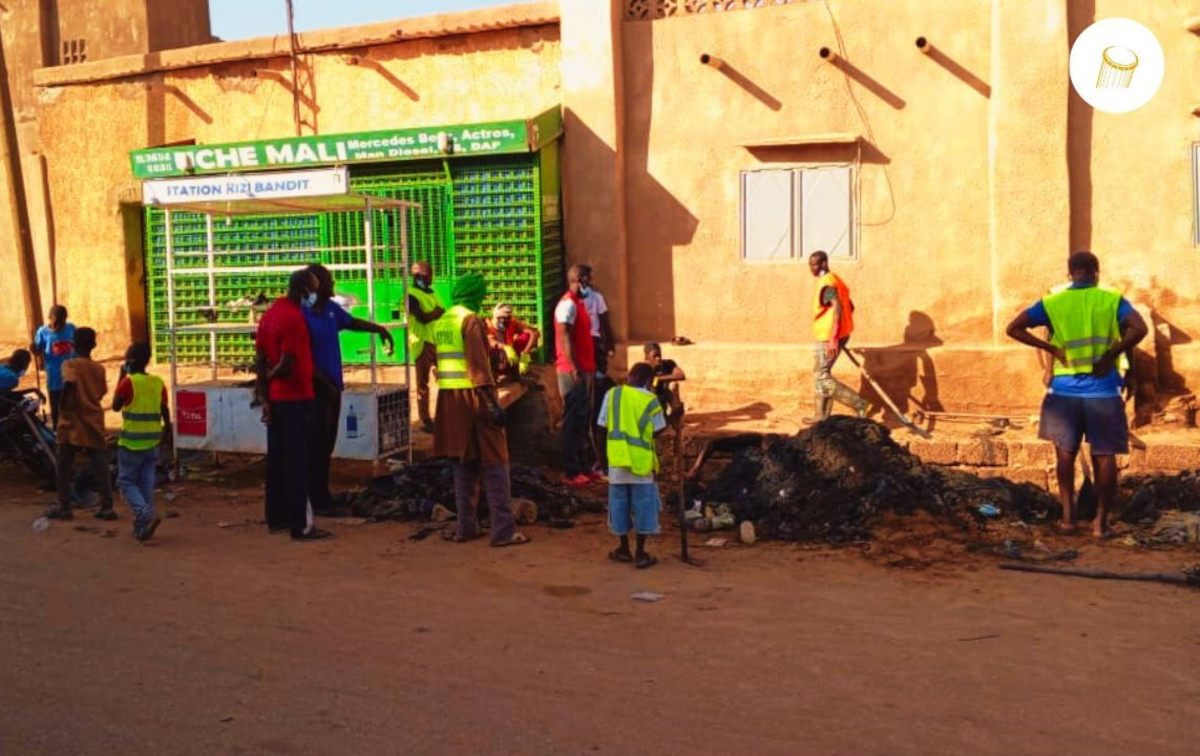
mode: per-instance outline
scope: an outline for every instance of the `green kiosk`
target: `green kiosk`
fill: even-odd
[[[427,260],[434,269],[435,287],[445,299],[454,278],[466,272],[480,273],[490,281],[485,315],[498,302],[511,303],[520,317],[548,334],[554,302],[564,286],[560,177],[561,110],[557,107],[525,120],[299,137],[236,143],[152,148],[131,152],[132,171],[139,180],[211,174],[252,181],[254,171],[329,166],[347,166],[351,193],[416,203],[421,209],[410,218],[407,233],[410,260]],[[352,212],[232,217],[212,225],[213,241],[237,272],[217,275],[211,283],[202,277],[177,281],[173,294],[176,326],[246,322],[286,289],[286,267],[319,262],[332,266],[352,263],[365,245],[363,219]],[[146,284],[151,335],[157,356],[169,354],[167,287],[167,226],[162,208],[146,207],[145,223]],[[375,252],[374,297],[381,320],[401,322],[403,279],[398,231],[381,222],[371,225]],[[170,229],[174,267],[203,259],[207,246],[207,220],[202,214],[174,213]],[[253,335],[242,328],[218,335],[215,359],[224,366],[242,369],[253,364]],[[367,276],[348,270],[337,276],[337,291],[353,315],[367,317]],[[208,364],[213,356],[209,336],[177,332],[176,357],[179,364]],[[365,364],[369,359],[366,334],[342,335],[342,352],[346,364]],[[397,354],[390,358],[377,355],[380,364],[408,360],[406,334],[396,333]],[[244,250],[245,260],[233,259]]]

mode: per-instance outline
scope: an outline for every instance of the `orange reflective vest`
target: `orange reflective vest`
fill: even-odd
[[[821,302],[821,293],[827,286],[835,289],[840,309],[840,319],[837,323],[836,333],[839,338],[844,338],[850,335],[853,329],[853,308],[848,287],[835,273],[828,272],[819,278],[814,288],[813,309],[813,328],[814,336],[817,341],[829,341],[834,335],[834,308]]]

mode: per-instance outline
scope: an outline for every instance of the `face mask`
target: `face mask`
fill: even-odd
[[[429,287],[429,281],[427,277],[419,275],[415,277],[415,285],[419,288],[426,291]]]
[[[579,294],[581,298],[587,298],[592,292],[592,288],[589,286],[581,286]]]
[[[315,292],[311,292],[304,296],[301,301],[303,307],[307,308],[311,308],[316,305],[317,299],[317,295]]]

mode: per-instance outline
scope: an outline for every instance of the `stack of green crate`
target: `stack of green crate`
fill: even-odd
[[[515,316],[538,328],[544,334],[543,343],[549,335],[546,325],[543,252],[540,218],[540,176],[535,163],[525,156],[519,156],[458,163],[452,163],[455,275],[471,272],[482,274],[488,281],[488,295],[482,315],[489,316],[493,307],[502,302],[513,306]]]
[[[450,279],[452,247],[448,234],[448,180],[440,165],[423,163],[398,172],[394,166],[364,166],[353,171],[350,182],[351,192],[418,203],[421,209],[405,213],[410,262],[424,260],[431,264],[436,282],[448,286]],[[386,322],[400,321],[403,311],[404,278],[409,273],[402,267],[401,230],[397,211],[376,212],[373,221],[373,254],[376,261],[375,283],[376,319]],[[329,263],[363,264],[364,258],[363,213],[325,214],[323,221]],[[370,319],[364,271],[342,271],[335,275],[338,293],[351,300],[350,311],[355,317]],[[369,362],[368,334],[343,333],[341,339],[343,362],[351,364]],[[377,360],[387,363],[397,363],[407,358],[406,339],[402,329],[393,329],[397,352],[390,360],[377,351]]]
[[[320,216],[312,215],[257,216],[213,219],[214,268],[238,268],[282,266],[283,270],[265,270],[258,272],[217,272],[214,276],[214,307],[210,307],[209,283],[207,273],[187,274],[187,269],[202,269],[209,265],[204,215],[176,212],[172,214],[175,319],[177,326],[249,323],[251,312],[240,303],[263,295],[272,300],[285,291],[289,268],[297,268],[320,259],[317,253],[322,244]],[[159,208],[146,208],[147,292],[153,344],[158,359],[165,361],[169,352],[165,213]],[[217,360],[223,364],[247,366],[254,362],[253,334],[243,333],[218,333],[217,338]],[[210,335],[203,333],[184,333],[176,336],[176,353],[179,364],[201,364],[210,361]]]

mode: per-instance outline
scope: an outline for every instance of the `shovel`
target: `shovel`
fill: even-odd
[[[875,390],[886,405],[896,416],[904,426],[923,438],[931,438],[929,432],[918,426],[906,416],[890,398],[884,390],[870,375],[863,364],[843,345],[842,350],[859,371],[863,377]]]

